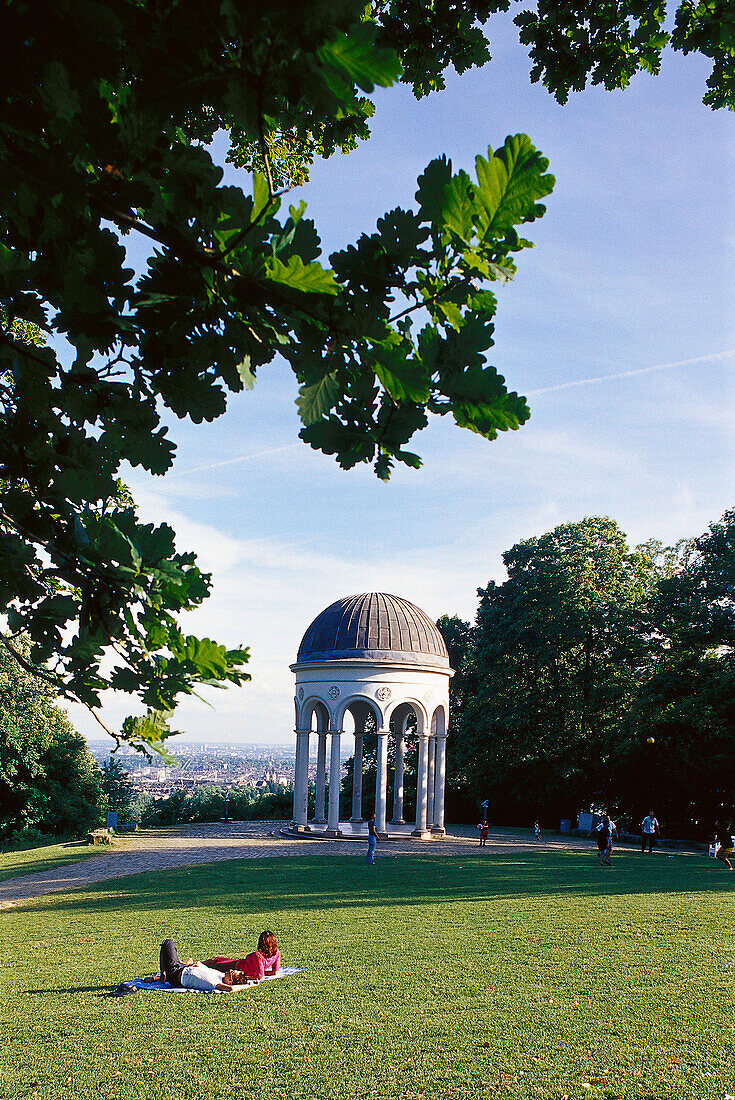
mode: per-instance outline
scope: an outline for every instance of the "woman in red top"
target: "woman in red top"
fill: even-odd
[[[260,981],[266,976],[276,976],[280,968],[281,958],[278,943],[273,932],[265,929],[260,935],[256,951],[240,959],[228,958],[220,956],[204,961],[204,965],[223,972],[233,971],[232,984],[237,984],[236,975],[248,980]]]

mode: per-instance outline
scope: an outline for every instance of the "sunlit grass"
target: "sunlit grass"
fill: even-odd
[[[50,1098],[172,1098],[342,1100],[479,1097],[718,1100],[735,1093],[735,928],[733,878],[712,859],[619,853],[613,870],[598,868],[592,852],[536,852],[522,856],[488,856],[478,848],[470,857],[385,857],[370,869],[355,857],[310,856],[223,863],[130,878],[3,912],[0,1024],[7,1041],[0,1046],[0,1096]],[[303,966],[304,973],[237,995],[140,994],[118,999],[100,996],[106,987],[157,968],[157,945],[166,934],[193,956],[249,950],[264,926],[277,931],[286,964]]]
[[[76,862],[91,856],[100,854],[100,850],[88,845],[83,841],[76,840],[49,845],[0,853],[0,883],[19,875],[23,875],[47,870],[53,867]]]

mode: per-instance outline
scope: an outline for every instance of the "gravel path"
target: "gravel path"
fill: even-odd
[[[230,824],[214,823],[145,830],[115,838],[115,849],[76,863],[16,877],[0,884],[0,908],[10,908],[20,902],[58,892],[81,888],[99,882],[139,873],[231,859],[256,859],[317,853],[321,855],[357,854],[358,848],[356,841],[333,841],[294,839],[281,836],[279,830],[284,822],[236,822]],[[469,827],[450,827],[450,833],[443,840],[421,843],[409,840],[394,840],[381,842],[379,853],[381,857],[405,854],[457,855],[477,849],[477,831]],[[590,841],[577,838],[554,836],[537,844],[526,831],[491,830],[487,845],[487,854],[511,854],[544,849],[590,848]]]

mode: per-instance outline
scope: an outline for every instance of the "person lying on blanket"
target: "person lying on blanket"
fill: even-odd
[[[235,970],[229,969],[223,972],[200,961],[195,962],[191,957],[185,963],[180,960],[173,940],[168,938],[160,945],[160,980],[167,982],[172,986],[207,991],[232,992],[233,986],[252,984],[257,984]]]
[[[232,991],[232,986],[256,984],[266,976],[276,976],[280,970],[281,956],[276,937],[272,931],[266,930],[260,934],[256,951],[240,959],[218,956],[202,961],[195,962],[191,957],[184,963],[180,962],[173,939],[164,940],[160,950],[160,978],[175,986],[204,990]]]
[[[277,975],[281,965],[281,956],[277,940],[273,932],[265,929],[260,935],[256,951],[240,959],[218,956],[204,961],[203,965],[221,972],[237,974],[246,980],[261,981],[264,977]]]

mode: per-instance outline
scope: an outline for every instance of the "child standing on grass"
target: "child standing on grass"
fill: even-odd
[[[616,826],[606,813],[596,830],[597,834],[598,857],[599,865],[611,866],[612,846],[612,835],[616,830]]]
[[[540,824],[538,820],[536,820],[534,826],[534,836],[535,840],[539,841],[542,839],[541,834]]]
[[[483,820],[477,827],[479,831],[479,839],[480,846],[486,846],[486,843],[489,832],[489,825],[486,819]]]
[[[733,853],[733,840],[731,835],[729,829],[725,827],[724,823],[718,820],[715,824],[716,830],[716,858],[727,865],[728,869],[734,870],[729,858]]]

